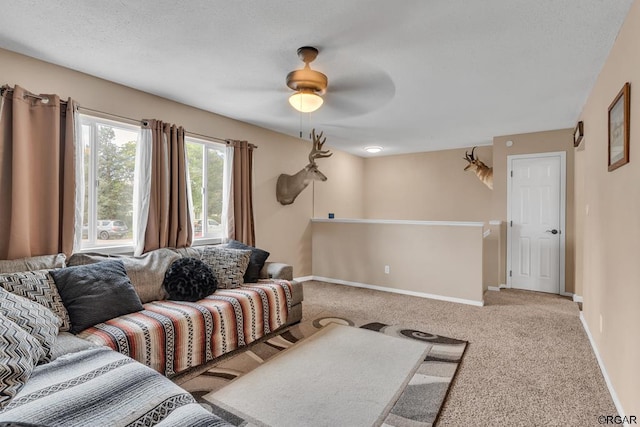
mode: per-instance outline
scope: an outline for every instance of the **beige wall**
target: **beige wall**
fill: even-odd
[[[584,123],[583,151],[578,152],[577,183],[577,223],[583,235],[580,241],[582,253],[578,260],[579,278],[582,283],[585,319],[623,409],[628,416],[640,414],[640,245],[640,42],[640,1],[635,1],[601,72],[586,102],[580,118]],[[607,108],[626,82],[631,82],[630,163],[612,172],[607,171],[608,135],[607,124]]]
[[[295,173],[308,162],[309,142],[274,132],[152,95],[91,76],[0,49],[0,84],[20,85],[33,92],[40,93],[55,93],[64,98],[70,97],[78,101],[81,106],[134,119],[155,118],[182,125],[188,131],[216,137],[247,140],[259,146],[255,154],[254,193],[257,244],[271,252],[271,259],[293,264],[295,276],[309,275],[311,271],[311,232],[309,220],[313,214],[314,193],[312,188],[306,188],[293,205],[282,206],[275,200],[275,184],[279,173]],[[362,214],[361,193],[357,179],[344,185],[341,180],[350,178],[350,173],[337,173],[343,169],[357,175],[362,166],[362,158],[334,150],[333,158],[319,160],[320,169],[330,178],[327,182],[315,184],[317,197],[324,211],[330,207],[337,212],[358,216]]]
[[[392,224],[346,223],[335,221],[313,222],[313,272],[314,276],[408,291],[481,302],[483,293],[482,276],[482,227]],[[385,274],[384,265],[389,265],[391,273]]]
[[[485,224],[484,230],[487,234],[483,240],[483,282],[484,290],[487,291],[489,286],[498,287],[505,282],[500,281],[504,270],[503,261],[501,254],[503,242],[502,239],[502,229],[505,227],[503,222],[498,224]]]
[[[491,217],[492,192],[470,171],[462,171],[467,164],[464,159],[465,149],[439,151],[372,158],[365,159],[364,172],[364,217],[374,219],[395,219],[445,221],[490,221]],[[492,147],[486,146],[476,148],[475,154],[490,167],[492,162]]]
[[[398,219],[448,221],[483,221],[498,220],[506,222],[507,210],[507,155],[563,151],[567,153],[567,185],[565,269],[565,292],[574,292],[574,265],[575,239],[574,216],[574,161],[572,129],[557,130],[495,137],[493,147],[477,147],[476,155],[494,170],[494,191],[490,190],[479,181],[472,172],[463,172],[466,163],[463,159],[466,149],[450,150],[373,158],[364,160],[364,217],[374,219]],[[485,285],[496,286],[506,283],[506,224],[501,227],[496,227],[484,245],[485,251]],[[510,148],[504,144],[509,139],[514,143]]]
[[[556,130],[514,135],[499,136],[494,138],[493,151],[494,179],[494,186],[492,208],[492,218],[506,222],[507,218],[507,156],[514,155],[562,151],[566,152],[566,193],[567,197],[566,206],[565,255],[565,291],[572,293],[574,289],[574,263],[575,241],[574,206],[574,162],[573,129]],[[506,141],[512,141],[512,146],[507,148]],[[506,246],[506,232],[503,237]],[[503,263],[506,267],[506,258]]]
[[[362,218],[364,214],[363,192],[365,159],[334,150],[334,154],[329,159],[321,159],[317,161],[320,169],[329,179],[324,182],[313,182],[314,198],[314,218],[327,218],[329,213],[334,213],[336,218]]]
[[[575,150],[574,193],[574,205],[575,209],[574,216],[575,246],[575,263],[574,267],[575,281],[575,294],[582,297],[584,294],[584,256],[585,226],[585,208],[586,204],[584,199],[585,195],[585,179],[586,175],[584,167],[585,159],[584,148],[585,144],[581,143],[579,147]]]

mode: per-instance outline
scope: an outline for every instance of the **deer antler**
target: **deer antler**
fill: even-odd
[[[473,146],[471,156],[466,150],[465,153],[465,157],[464,159],[470,162],[472,162],[476,160],[475,156],[474,155],[474,150],[478,147],[474,147]]]
[[[323,145],[326,141],[326,137],[323,138],[323,132],[316,136],[315,129],[312,129],[311,137],[313,141],[313,146],[311,151],[309,155],[309,160],[310,164],[315,164],[315,159],[329,157],[334,153],[330,153],[330,150],[322,150]]]

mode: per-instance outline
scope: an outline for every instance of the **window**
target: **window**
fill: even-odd
[[[131,251],[136,246],[133,240],[133,219],[134,181],[136,158],[140,126],[83,114],[79,114],[80,138],[83,150],[84,191],[81,248],[91,250],[96,248],[118,251]],[[221,242],[223,237],[222,222],[223,184],[225,157],[225,145],[191,137],[185,137],[192,203],[191,214],[194,231],[194,242],[202,244]]]
[[[193,205],[192,210],[192,216],[194,231],[194,241],[219,242],[223,236],[222,223],[223,179],[225,156],[225,146],[203,140],[190,137],[186,137],[187,157]]]
[[[111,247],[117,246],[131,248],[133,244],[132,226],[133,212],[133,189],[136,149],[140,127],[86,115],[80,113],[81,138],[84,154],[84,193],[82,239],[82,248]]]

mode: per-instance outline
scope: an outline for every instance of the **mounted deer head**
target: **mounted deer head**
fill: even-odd
[[[473,147],[471,155],[467,151],[464,159],[468,161],[468,165],[464,169],[465,171],[472,170],[481,181],[491,189],[493,189],[493,168],[487,166],[481,161],[474,156],[474,150],[478,147]]]
[[[288,205],[293,203],[296,198],[308,185],[313,180],[326,181],[327,177],[320,172],[315,161],[316,159],[329,157],[333,154],[328,150],[321,150],[326,141],[326,137],[323,138],[323,132],[316,136],[314,128],[310,136],[313,142],[313,146],[309,155],[309,163],[301,170],[293,175],[282,174],[278,177],[276,189],[276,199],[283,205]]]

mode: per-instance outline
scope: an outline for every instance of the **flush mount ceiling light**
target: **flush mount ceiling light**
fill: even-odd
[[[309,64],[314,61],[318,54],[318,50],[313,47],[306,46],[298,49],[297,52],[298,56],[305,64],[304,69],[295,70],[289,73],[286,78],[287,86],[297,92],[289,97],[289,103],[297,110],[304,113],[316,111],[323,104],[323,100],[320,95],[325,93],[328,83],[327,76],[310,68]]]
[[[369,146],[364,148],[364,150],[368,152],[373,154],[381,152],[383,148],[379,146]]]

